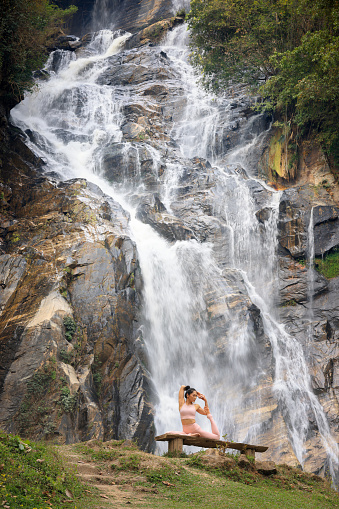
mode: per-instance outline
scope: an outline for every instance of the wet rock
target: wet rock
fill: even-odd
[[[339,208],[332,206],[317,206],[313,208],[314,232],[314,241],[315,255],[320,257],[332,249],[339,246]]]
[[[136,185],[142,182],[149,189],[157,187],[157,174],[159,170],[158,161],[154,160],[153,156],[149,149],[141,143],[132,143],[130,144],[116,143],[109,146],[103,153],[100,166],[106,178],[111,182],[119,184],[123,184],[128,182],[132,182]],[[138,132],[145,132],[142,128]]]
[[[328,290],[328,281],[320,274],[316,270],[307,268],[304,262],[302,264],[291,257],[283,256],[279,256],[279,286],[280,304],[290,303],[290,305],[294,305],[299,302],[306,302],[310,297],[310,278],[312,278],[312,287],[313,285],[312,297],[320,294]]]
[[[126,123],[122,128],[123,135],[128,139],[144,139],[146,135],[146,131],[145,131],[144,127],[143,127],[137,123]]]
[[[307,257],[307,246],[308,230],[311,218],[312,200],[311,190],[307,185],[302,188],[294,188],[284,191],[280,204],[279,241],[281,246],[289,251],[293,257]],[[320,256],[339,244],[339,231],[338,208],[332,205],[324,205],[317,205],[313,207],[313,216],[315,255]],[[323,193],[322,200],[327,199]]]
[[[60,35],[54,42],[53,47],[47,48],[51,51],[58,50],[70,51],[74,51],[83,45],[81,41],[77,39],[77,37],[70,35]]]
[[[142,29],[151,25],[160,20],[165,20],[175,14],[172,3],[164,0],[142,0],[138,1],[134,0],[125,0],[121,8],[114,10],[114,17],[115,29],[120,29],[134,33]]]
[[[157,196],[153,196],[153,200],[149,200],[139,205],[137,212],[137,218],[143,222],[150,225],[164,237],[169,241],[182,240],[187,240],[195,237],[191,229],[186,226],[181,220],[167,212],[164,206]]]
[[[269,208],[265,207],[266,208],[259,210],[256,214],[257,219],[258,217],[259,222],[264,223],[269,219],[271,215],[271,211]]]

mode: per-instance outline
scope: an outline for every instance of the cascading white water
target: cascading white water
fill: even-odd
[[[313,338],[313,323],[314,313],[313,309],[314,287],[314,276],[315,278],[314,269],[315,248],[314,243],[314,209],[312,206],[310,217],[308,229],[307,234],[307,279],[307,293],[309,305],[309,319],[310,323],[309,328],[309,343]]]
[[[13,120],[18,126],[31,131],[31,147],[47,161],[47,170],[54,170],[63,178],[85,178],[99,185],[103,191],[121,203],[131,213],[130,230],[137,247],[144,284],[144,339],[148,349],[153,380],[159,393],[159,402],[156,408],[156,425],[159,433],[172,429],[181,429],[177,406],[177,393],[180,385],[188,383],[207,395],[216,420],[222,431],[235,440],[255,440],[260,433],[264,418],[260,414],[260,394],[250,396],[263,375],[260,363],[256,358],[255,334],[244,319],[243,310],[232,306],[234,288],[227,278],[238,280],[253,302],[261,311],[265,332],[271,344],[275,361],[275,397],[287,426],[290,440],[298,460],[303,464],[310,412],[314,417],[332,466],[337,462],[337,449],[331,437],[323,410],[310,388],[309,377],[302,349],[276,320],[274,311],[276,270],[277,219],[280,194],[268,189],[265,206],[270,213],[263,230],[258,223],[251,187],[259,184],[234,170],[217,164],[226,157],[218,133],[228,121],[229,103],[227,97],[217,98],[211,97],[200,89],[187,59],[186,28],[181,27],[169,33],[163,47],[183,89],[187,105],[174,123],[171,135],[178,145],[183,160],[169,161],[159,184],[161,197],[168,211],[174,211],[178,184],[184,168],[184,158],[196,156],[210,159],[215,165],[216,184],[212,192],[214,213],[224,225],[227,241],[222,251],[211,242],[202,243],[195,240],[168,242],[150,227],[137,220],[134,207],[127,201],[130,188],[139,186],[140,167],[139,149],[129,142],[124,142],[121,130],[121,109],[130,91],[124,96],[112,86],[98,85],[97,78],[110,65],[108,57],[119,51],[129,35],[114,34],[108,30],[100,31],[87,49],[87,56],[73,60],[64,52],[58,72],[13,110]],[[109,143],[124,143],[124,159],[126,166],[134,155],[136,162],[136,182],[124,182],[117,191],[101,175],[100,156],[102,148]],[[220,346],[210,339],[207,299],[218,302],[218,318],[227,341]],[[153,161],[154,174],[158,176],[162,155],[155,146],[145,141],[144,146]],[[251,422],[239,423],[239,416],[247,405],[251,405]],[[200,420],[201,425],[208,429],[207,424]],[[237,157],[242,155],[239,147]]]

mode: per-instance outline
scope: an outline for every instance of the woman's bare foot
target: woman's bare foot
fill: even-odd
[[[195,437],[199,437],[201,435],[198,433],[190,433],[189,436]]]

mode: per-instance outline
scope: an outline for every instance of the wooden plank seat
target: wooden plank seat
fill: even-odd
[[[168,441],[168,452],[176,452],[181,453],[183,449],[183,445],[210,448],[215,448],[219,447],[238,450],[245,454],[248,457],[255,458],[255,452],[265,452],[269,447],[256,445],[241,443],[230,442],[221,440],[210,439],[202,437],[195,437],[187,435],[183,435],[170,433],[166,433],[155,438],[156,441]]]

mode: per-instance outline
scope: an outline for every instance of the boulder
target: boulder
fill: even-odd
[[[254,468],[254,460],[253,462],[248,459],[245,454],[240,454],[240,455],[237,465],[238,463],[238,467],[245,470],[253,470]]]
[[[181,220],[167,212],[164,206],[157,196],[153,194],[153,201],[152,199],[145,201],[139,205],[136,215],[138,219],[147,224],[149,224],[164,237],[169,241],[184,240],[195,238],[194,234],[191,229],[186,226]]]
[[[201,460],[202,464],[210,468],[223,469],[229,470],[236,466],[236,462],[234,459],[227,456],[219,452],[213,453],[209,451],[214,451],[210,449],[205,454],[201,456]]]
[[[266,476],[273,475],[277,473],[276,464],[272,461],[255,461],[255,467],[258,472]]]

